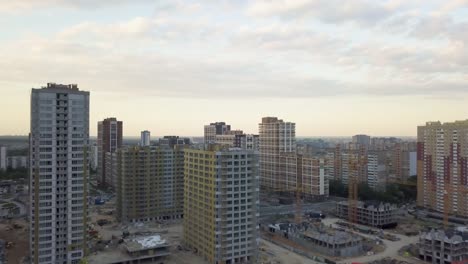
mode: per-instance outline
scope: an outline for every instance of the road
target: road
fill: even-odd
[[[271,206],[267,207],[260,207],[260,216],[268,216],[282,214],[280,215],[290,214],[294,214],[295,212],[295,203],[290,205]],[[304,212],[313,211],[321,211],[335,207],[335,202],[333,201],[327,201],[325,202],[320,202],[316,203],[304,204],[302,206],[302,210],[304,214]]]
[[[263,239],[259,239],[260,243],[260,246],[265,249],[267,253],[272,253],[272,256],[268,257],[272,260],[278,261],[281,264],[319,264],[319,263],[312,260],[303,256],[297,254],[284,248],[267,241]]]

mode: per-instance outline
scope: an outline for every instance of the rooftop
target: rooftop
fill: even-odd
[[[150,236],[140,236],[132,238],[126,239],[124,240],[125,244],[125,246],[129,252],[133,252],[142,250],[158,248],[163,247],[167,247],[168,245],[165,239],[162,239],[160,235],[152,235]]]

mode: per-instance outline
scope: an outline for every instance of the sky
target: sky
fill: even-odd
[[[170,135],[199,136],[203,134],[203,125],[217,121],[224,121],[248,133],[258,133],[258,124],[263,116],[274,116],[296,123],[297,136],[348,136],[364,132],[373,136],[415,136],[417,126],[429,121],[450,121],[468,119],[468,0],[352,0],[204,0],[198,1],[161,0],[0,0],[0,135],[24,135],[29,133],[30,90],[50,83],[77,83],[80,89],[91,92],[90,135],[96,135],[96,123],[109,116],[124,121],[124,136],[137,136],[143,130],[150,130],[154,136]]]

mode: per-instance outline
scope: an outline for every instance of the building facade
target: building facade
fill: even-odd
[[[184,145],[178,145],[172,148],[168,147],[128,147],[119,149],[116,153],[108,153],[108,162],[111,162],[109,169],[114,174],[111,178],[116,180],[117,200],[117,217],[122,223],[158,220],[174,219],[183,218],[184,164]]]
[[[352,137],[352,143],[356,145],[368,148],[370,146],[371,142],[371,137],[367,135],[365,135],[359,134],[361,135],[356,135]]]
[[[420,234],[418,245],[419,249],[419,257],[424,261],[437,264],[454,263],[466,263],[468,260],[468,227],[459,227],[455,229],[441,230],[435,230],[433,229],[428,232],[424,232]]]
[[[160,138],[158,142],[160,146],[167,146],[172,148],[173,147],[177,145],[190,145],[191,143],[191,142],[190,138],[181,137],[177,136],[165,136],[162,138]]]
[[[98,168],[97,172],[98,178],[98,183],[104,186],[109,184],[109,182],[106,178],[106,174],[105,159],[107,151],[112,153],[122,146],[122,138],[123,122],[119,121],[115,118],[107,118],[102,121],[98,122],[98,136],[97,140],[98,152]]]
[[[4,146],[0,146],[0,170],[6,170],[7,168],[7,148]]]
[[[89,125],[89,92],[80,91],[76,85],[64,85],[48,83],[46,88],[32,89],[31,100],[30,164],[30,253],[31,263],[51,264],[60,263],[77,263],[84,257],[86,248],[87,197],[88,163]]]
[[[151,144],[151,140],[150,131],[146,130],[144,131],[142,131],[141,134],[140,142],[140,146],[150,146]]]
[[[282,190],[286,182],[284,175],[281,175],[280,171],[281,167],[280,156],[289,153],[296,153],[296,146],[295,123],[285,122],[275,117],[264,117],[259,125],[259,141],[260,163],[260,182],[262,188],[273,190]]]
[[[7,167],[13,169],[28,168],[28,156],[11,156],[7,157]]]
[[[418,190],[417,201],[418,205],[435,211],[468,217],[468,120],[449,123],[433,122],[429,122],[424,126],[418,126],[417,161],[417,185]]]
[[[205,150],[185,149],[184,216],[184,239],[186,244],[210,263],[256,263],[257,249],[257,243],[259,194],[258,153],[250,150],[243,150],[236,148],[223,148]]]
[[[204,126],[204,143],[207,144],[211,144],[215,143],[216,139],[216,135],[222,135],[226,134],[231,130],[231,126],[226,124],[225,122],[214,122]]]
[[[241,130],[241,133],[232,133],[221,135],[216,135],[215,138],[215,144],[226,145],[232,147],[241,148],[243,149],[259,151],[259,137],[258,135],[250,134],[244,134]]]

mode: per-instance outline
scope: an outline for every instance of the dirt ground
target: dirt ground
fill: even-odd
[[[297,254],[267,241],[260,239],[259,252],[259,259],[258,263],[261,264],[318,264],[318,263],[310,259]]]
[[[26,255],[29,250],[29,241],[28,226],[27,222],[23,219],[18,219],[16,220],[8,220],[0,222],[0,239],[4,240],[7,242],[13,242],[13,247],[6,250],[6,256],[9,264],[21,264],[23,259]],[[15,223],[22,227],[18,229],[13,228],[13,223]]]

